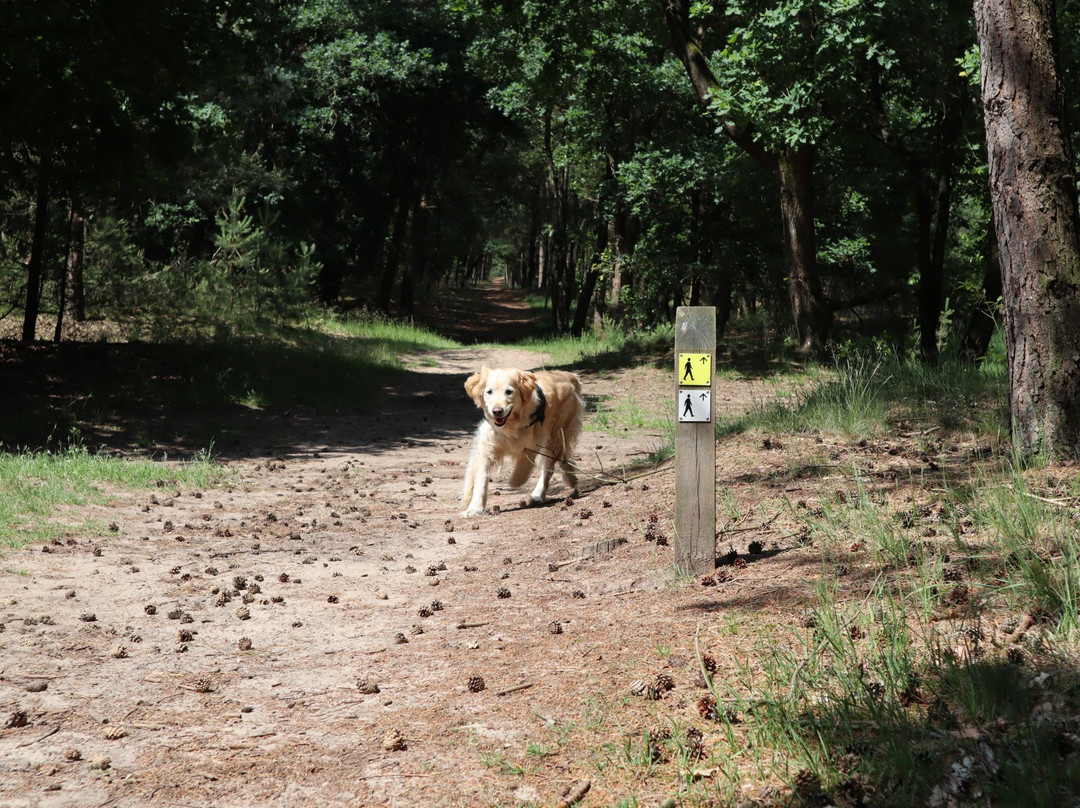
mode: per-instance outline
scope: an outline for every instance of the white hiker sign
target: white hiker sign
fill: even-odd
[[[681,389],[678,393],[677,401],[678,405],[678,422],[710,422],[712,413],[711,391],[705,390]]]

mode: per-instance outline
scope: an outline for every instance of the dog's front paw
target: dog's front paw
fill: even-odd
[[[469,508],[461,512],[461,516],[466,518],[478,516],[490,513],[489,509],[483,508]]]

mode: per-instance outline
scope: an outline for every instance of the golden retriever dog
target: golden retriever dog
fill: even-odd
[[[539,468],[539,479],[530,496],[530,504],[542,504],[556,463],[561,464],[563,478],[576,496],[577,480],[572,461],[573,448],[581,432],[583,405],[580,381],[575,374],[563,371],[526,371],[509,368],[493,369],[485,367],[465,380],[465,390],[484,414],[477,429],[466,472],[463,493],[464,510],[462,516],[474,516],[487,512],[488,479],[509,459],[514,465],[507,484],[514,488],[524,486],[535,467]]]

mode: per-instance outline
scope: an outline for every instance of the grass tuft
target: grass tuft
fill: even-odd
[[[205,488],[223,480],[228,474],[205,453],[184,463],[124,459],[90,452],[81,446],[58,452],[0,452],[0,546],[19,548],[36,541],[51,540],[69,533],[74,526],[64,524],[57,516],[64,508],[89,504],[107,504],[110,491],[116,489],[149,489],[160,485]],[[101,533],[102,526],[83,524],[82,528]]]

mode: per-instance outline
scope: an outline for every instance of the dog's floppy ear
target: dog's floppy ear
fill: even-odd
[[[468,377],[464,385],[466,392],[474,401],[478,407],[483,407],[483,391],[489,371],[488,367],[484,366],[477,372]]]
[[[524,401],[532,401],[539,385],[537,378],[534,373],[527,371],[520,371],[518,380],[520,393]]]

